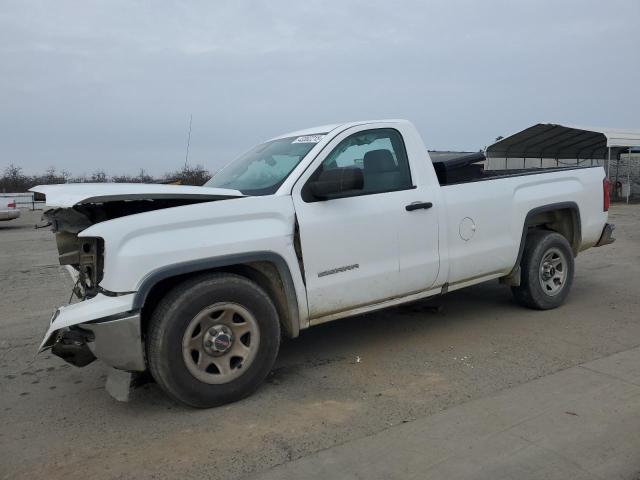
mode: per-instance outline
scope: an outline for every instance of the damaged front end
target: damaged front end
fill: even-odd
[[[142,371],[146,369],[141,335],[139,312],[133,309],[133,292],[110,292],[100,286],[104,271],[105,246],[102,238],[80,236],[80,232],[97,223],[128,215],[191,203],[197,200],[171,199],[152,200],[148,199],[77,205],[72,207],[51,209],[44,212],[43,219],[54,233],[59,257],[59,263],[67,268],[74,282],[69,305],[58,308],[50,323],[49,330],[39,350],[51,349],[52,353],[73,365],[83,367],[98,358],[115,368],[131,371]],[[75,303],[70,303],[74,296],[78,299]]]
[[[103,278],[108,247],[100,237],[83,236],[81,232],[94,225],[127,216],[201,203],[244,197],[240,191],[204,187],[148,184],[67,184],[38,186],[31,189],[40,200],[44,200],[48,208],[42,216],[46,226],[50,226],[55,235],[60,264],[66,267],[74,281],[70,304],[59,308],[53,317],[39,351],[51,348],[53,353],[74,365],[83,366],[98,358],[113,367],[129,371],[139,371],[145,369],[139,312],[133,305],[134,292],[126,291],[113,292],[103,289],[100,285]],[[79,301],[71,303],[74,295]]]
[[[88,216],[75,208],[60,208],[44,211],[43,218],[54,233],[59,256],[59,263],[67,268],[74,282],[70,302],[74,295],[81,301],[93,298],[99,293],[99,284],[102,278],[104,265],[104,245],[102,239],[96,238],[79,237],[78,233],[92,225],[92,221]],[[50,348],[52,353],[74,366],[83,367],[97,359],[90,346],[95,343],[95,336],[92,331],[77,325],[72,325],[55,330],[52,335],[48,332],[39,351]],[[62,308],[56,310],[50,322],[50,331],[63,310]]]
[[[118,401],[127,401],[131,390],[149,379],[145,375],[146,365],[139,312],[132,310],[134,294],[111,297],[98,293],[94,298],[58,308],[52,319],[39,351],[50,349],[52,353],[74,366],[84,367],[98,358],[110,367],[106,387],[108,392]]]
[[[105,247],[102,238],[79,237],[78,234],[92,225],[121,217],[206,201],[211,201],[207,198],[202,199],[194,198],[153,199],[114,200],[106,202],[79,204],[72,207],[51,209],[44,212],[43,219],[55,234],[60,264],[67,267],[74,281],[73,292],[78,299],[85,300],[93,297],[99,293],[111,294],[98,286],[103,276]]]
[[[66,208],[46,211],[43,215],[54,232],[61,265],[67,267],[74,281],[73,294],[81,300],[94,297],[99,291],[99,284],[102,279],[104,264],[104,242],[99,238],[78,237],[79,232],[92,225],[90,218],[75,209]]]
[[[48,350],[72,365],[82,367],[97,359],[112,367],[107,384],[108,390],[115,385],[123,385],[146,370],[146,365],[139,307],[135,291],[109,291],[100,286],[110,268],[109,239],[103,239],[100,234],[90,234],[87,229],[97,224],[114,221],[118,218],[200,203],[244,197],[240,191],[204,187],[148,184],[67,184],[38,186],[31,189],[47,208],[43,215],[44,224],[54,231],[60,264],[66,267],[73,279],[73,292],[68,304],[56,309],[38,351]],[[124,388],[115,393],[110,391],[117,399],[124,399]],[[117,253],[111,252],[111,261],[117,260]]]
[[[113,367],[129,371],[142,371],[146,369],[141,335],[139,312],[134,310],[133,303],[134,292],[109,292],[100,287],[104,269],[105,247],[103,238],[79,236],[80,232],[97,223],[133,213],[137,213],[174,205],[175,201],[164,201],[158,202],[137,200],[129,202],[122,201],[102,204],[79,205],[69,208],[58,208],[45,211],[42,218],[54,233],[61,265],[66,267],[74,281],[70,303],[57,309],[51,320],[48,332],[40,347],[40,351],[50,348],[52,353],[73,365],[83,367],[98,358]],[[71,303],[74,295],[78,301]]]
[[[83,367],[96,360],[95,355],[88,346],[90,342],[94,342],[95,338],[91,332],[78,327],[70,327],[59,331],[51,348],[51,352],[62,359],[71,364],[78,367]]]
[[[146,367],[140,322],[140,313],[133,308],[134,294],[130,294],[112,297],[99,293],[95,297],[58,308],[52,317],[48,329],[40,346],[39,353],[50,348],[52,353],[73,365],[83,367],[98,358],[114,368],[130,371],[144,371]]]

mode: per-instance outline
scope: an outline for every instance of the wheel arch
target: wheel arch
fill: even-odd
[[[529,231],[533,229],[545,229],[557,232],[564,236],[570,244],[575,258],[579,252],[582,241],[580,212],[578,205],[574,202],[562,202],[537,207],[530,210],[525,217],[522,229],[521,239],[514,269],[518,267],[520,263]]]
[[[271,252],[256,252],[254,253],[230,255],[174,264],[163,267],[148,274],[140,283],[133,300],[133,309],[141,309],[142,332],[145,332],[151,312],[159,300],[165,293],[179,283],[195,275],[210,272],[221,272],[234,273],[245,277],[253,281],[263,288],[273,301],[279,316],[282,329],[288,337],[293,338],[299,336],[300,324],[300,317],[296,292],[292,276],[287,262],[278,254]]]

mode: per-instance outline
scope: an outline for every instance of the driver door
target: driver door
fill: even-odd
[[[409,203],[413,188],[405,147],[400,133],[395,129],[382,128],[341,134],[327,148],[328,154],[314,162],[308,175],[302,177],[293,190],[293,199],[299,227],[310,317],[312,319],[391,299],[399,295],[399,237],[401,217],[397,214]],[[362,168],[365,188],[337,198],[323,199],[313,198],[308,184],[323,171],[330,169],[351,168]]]

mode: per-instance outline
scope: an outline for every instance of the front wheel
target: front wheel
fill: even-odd
[[[214,273],[197,276],[178,285],[166,295],[152,314],[148,330],[147,352],[150,371],[155,380],[169,396],[190,406],[201,408],[213,407],[238,400],[250,394],[262,383],[274,364],[279,347],[280,331],[278,315],[271,299],[258,285],[244,277],[223,273]]]
[[[555,232],[544,230],[534,230],[528,234],[521,262],[521,286],[512,287],[512,293],[518,303],[529,308],[544,310],[558,307],[564,302],[570,290],[573,280],[575,264],[572,250],[565,237]]]

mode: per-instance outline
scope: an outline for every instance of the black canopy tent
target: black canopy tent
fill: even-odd
[[[602,162],[608,175],[612,158],[619,160],[621,153],[630,153],[634,147],[640,147],[640,130],[626,130],[603,128],[583,127],[544,123],[539,123],[508,137],[501,139],[487,148],[486,155],[489,161],[493,158],[497,158],[506,160],[519,158],[523,159],[523,164],[526,169],[526,160],[539,158],[541,167],[544,159],[554,159],[557,165],[570,165],[589,163],[593,164]],[[630,154],[627,169],[627,183],[630,185],[631,156]],[[628,202],[630,191],[629,186],[626,197]],[[568,160],[574,161],[569,164]]]

